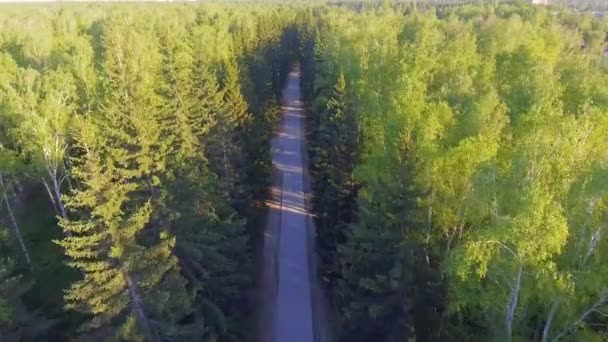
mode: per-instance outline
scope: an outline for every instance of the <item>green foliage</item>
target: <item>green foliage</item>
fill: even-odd
[[[246,340],[250,310],[245,305],[251,282],[251,241],[260,235],[253,219],[266,195],[271,173],[270,138],[279,117],[278,96],[295,57],[300,59],[304,97],[308,106],[308,136],[322,274],[337,312],[341,341],[459,340],[600,340],[606,336],[605,231],[608,198],[606,146],[608,95],[605,48],[608,25],[600,18],[559,7],[548,9],[522,3],[482,2],[478,4],[440,7],[361,3],[322,5],[141,4],[33,6],[3,5],[0,21],[0,168],[3,234],[17,244],[0,250],[0,327],[3,339],[28,339],[165,340]]]
[[[44,334],[49,340],[88,339],[115,340],[246,340],[251,312],[248,304],[251,285],[251,238],[259,234],[259,228],[248,221],[267,192],[270,174],[270,136],[278,118],[276,98],[294,56],[287,48],[295,44],[294,29],[287,30],[293,9],[271,6],[260,11],[253,6],[235,7],[225,4],[154,5],[121,4],[108,6],[64,5],[47,8],[32,6],[3,6],[0,21],[0,163],[2,213],[14,212],[14,222],[3,216],[0,223],[11,228],[11,239],[23,238],[22,249],[1,250],[0,257],[23,261],[9,272],[10,285],[23,282],[14,276],[19,270],[34,286],[22,286],[22,292],[2,292],[3,299],[40,308],[59,323]],[[9,334],[35,333],[31,319],[12,319]],[[32,255],[29,270],[22,255]],[[3,325],[2,339],[9,336]],[[46,320],[30,315],[41,324]]]
[[[351,109],[346,107],[346,87],[344,75],[340,73],[337,77],[334,85],[330,92],[325,106],[312,119],[314,127],[310,135],[314,180],[313,188],[316,194],[314,209],[317,214],[317,220],[320,228],[318,238],[323,264],[328,265],[325,271],[325,280],[331,284],[335,281],[335,267],[329,266],[336,262],[335,254],[339,243],[344,242],[345,229],[354,217],[355,198],[357,187],[352,174],[357,159],[357,143],[359,139],[358,128]]]
[[[393,11],[388,5],[355,13],[341,8],[313,9],[314,15],[303,15],[299,36],[304,70],[315,73],[302,79],[310,109],[311,160],[314,173],[315,205],[322,259],[333,301],[340,315],[339,339],[347,341],[392,340],[519,340],[600,339],[605,333],[607,297],[605,293],[602,257],[605,189],[598,181],[606,168],[605,139],[598,138],[606,134],[605,69],[600,65],[607,31],[605,21],[562,8],[554,12],[522,4],[472,5],[430,11],[422,10]],[[351,193],[357,205],[342,217],[340,193]],[[350,137],[361,137],[355,142],[337,139],[336,127],[349,127]],[[353,119],[351,126],[335,118],[347,112]],[[349,168],[343,162],[348,156],[357,156]],[[339,95],[342,82],[338,76],[344,75],[345,96]],[[351,177],[357,191],[352,194],[352,183],[339,177]]]
[[[38,314],[29,310],[23,302],[23,295],[31,288],[31,283],[24,280],[22,275],[16,274],[14,264],[10,259],[4,259],[0,264],[0,336],[7,341],[14,341],[33,340],[43,338],[51,326],[51,322],[42,317]]]

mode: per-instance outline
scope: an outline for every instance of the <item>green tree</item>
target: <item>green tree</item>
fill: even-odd
[[[234,61],[229,61],[223,64],[224,72],[221,89],[222,99],[221,107],[213,113],[213,124],[206,141],[208,159],[211,167],[216,172],[224,190],[228,192],[236,208],[244,208],[251,199],[247,184],[245,184],[248,160],[245,151],[245,139],[249,131],[251,123],[251,116],[248,112],[247,104],[242,96],[238,69]]]
[[[322,258],[325,265],[331,265],[329,269],[325,270],[329,281],[333,281],[335,255],[338,244],[343,242],[347,225],[353,220],[355,213],[356,184],[352,174],[356,163],[359,134],[353,112],[346,106],[346,82],[343,74],[339,74],[329,96],[325,109],[319,114],[317,131],[315,133],[313,168],[317,173],[314,184],[315,190],[318,194],[318,200],[314,203],[321,229],[318,238]]]
[[[26,244],[24,235],[15,215],[9,194],[12,190],[11,177],[19,168],[17,159],[11,151],[8,151],[0,147],[0,194],[1,192],[0,202],[5,205],[7,215],[11,225],[14,238],[17,241],[26,263],[31,269],[33,266],[30,251]]]
[[[234,335],[238,330],[237,325],[242,318],[239,311],[243,291],[249,280],[244,271],[248,263],[247,256],[241,252],[247,249],[247,240],[244,230],[244,223],[230,207],[230,199],[221,194],[217,176],[210,169],[206,156],[206,140],[214,113],[221,103],[221,94],[216,85],[214,76],[207,71],[208,66],[194,63],[191,46],[183,43],[185,31],[180,31],[179,26],[163,26],[160,36],[161,50],[163,57],[163,89],[161,93],[165,99],[163,126],[165,139],[170,142],[170,154],[167,161],[167,172],[164,177],[165,187],[168,194],[167,205],[172,214],[171,232],[176,236],[175,254],[178,259],[181,272],[187,281],[187,287],[193,299],[193,318],[188,320],[186,332],[179,334],[183,338],[202,338],[206,340],[214,340]]]
[[[336,291],[345,333],[340,339],[361,341],[374,340],[394,341],[413,338],[415,332],[417,337],[430,338],[421,331],[417,331],[420,326],[414,324],[415,319],[424,320],[423,313],[419,310],[424,306],[429,307],[432,303],[428,301],[421,305],[415,302],[423,295],[415,292],[425,287],[415,288],[417,271],[423,269],[424,261],[421,257],[421,225],[416,216],[418,195],[414,186],[406,181],[394,181],[398,179],[406,179],[413,163],[407,161],[398,168],[399,172],[366,185],[359,193],[358,200],[359,209],[358,222],[353,225],[352,232],[348,232],[346,242],[338,246],[338,259],[340,276]],[[402,241],[405,235],[408,242]],[[368,324],[362,325],[362,320]]]
[[[20,102],[19,119],[21,123],[16,132],[22,148],[33,161],[33,168],[40,176],[51,201],[59,217],[66,217],[67,213],[62,199],[63,185],[69,175],[67,171],[65,162],[69,147],[69,140],[68,125],[73,116],[75,87],[71,75],[62,71],[50,71],[42,75],[32,70],[24,70],[22,88],[19,89],[23,94]]]
[[[142,203],[133,202],[134,194],[141,190],[142,185],[126,180],[125,176],[103,152],[102,144],[108,141],[94,136],[99,134],[99,130],[83,123],[78,143],[84,150],[74,170],[75,178],[84,186],[68,197],[66,203],[78,218],[61,220],[61,226],[73,235],[65,238],[60,242],[70,260],[69,264],[82,271],[84,278],[72,285],[66,294],[67,308],[82,311],[90,315],[91,319],[84,327],[89,328],[98,328],[107,324],[118,327],[117,337],[123,340],[158,340],[163,335],[175,334],[174,324],[180,317],[178,312],[188,307],[188,300],[183,294],[183,280],[179,277],[177,261],[171,252],[176,240],[166,232],[156,233],[155,242],[144,243],[150,238],[155,213],[154,202],[150,199]]]
[[[177,322],[187,313],[190,305],[185,290],[185,282],[179,274],[178,260],[172,253],[176,238],[170,232],[166,198],[160,178],[166,169],[168,146],[161,138],[162,130],[160,125],[162,101],[157,92],[160,57],[149,39],[146,45],[131,45],[149,33],[142,28],[125,33],[120,30],[120,18],[104,27],[107,40],[104,70],[108,80],[102,110],[93,120],[81,120],[78,142],[82,155],[78,157],[74,172],[81,187],[67,198],[68,207],[73,211],[74,218],[62,219],[61,224],[65,231],[74,234],[60,242],[72,266],[81,270],[84,279],[73,284],[66,294],[67,307],[88,313],[92,318],[85,327],[118,326],[117,337],[124,340],[140,339],[155,340],[178,334]],[[124,50],[129,46],[137,46],[133,49]]]

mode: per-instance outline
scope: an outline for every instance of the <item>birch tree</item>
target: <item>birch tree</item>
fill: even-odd
[[[64,192],[65,182],[69,175],[66,165],[66,160],[69,150],[69,129],[75,106],[75,86],[71,75],[62,71],[50,71],[40,74],[32,70],[25,70],[23,77],[20,116],[21,123],[16,133],[23,148],[33,161],[36,170],[59,217],[66,218],[67,212],[61,196]]]

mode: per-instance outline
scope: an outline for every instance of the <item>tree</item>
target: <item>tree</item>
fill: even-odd
[[[339,74],[329,96],[324,110],[318,114],[318,125],[314,133],[313,154],[314,169],[316,173],[314,187],[318,195],[317,199],[314,204],[318,219],[320,230],[318,238],[323,264],[328,266],[324,271],[328,281],[332,283],[335,276],[335,255],[338,244],[343,242],[347,227],[355,217],[355,199],[357,188],[353,175],[358,149],[357,143],[359,138],[358,128],[353,111],[346,107],[346,85],[344,75]]]
[[[61,196],[63,183],[69,176],[65,167],[65,160],[68,150],[68,124],[71,119],[73,111],[73,95],[75,89],[71,75],[61,71],[51,71],[42,75],[32,70],[24,70],[22,90],[24,94],[21,101],[20,116],[21,124],[17,132],[22,147],[34,162],[34,168],[42,174],[42,181],[57,212],[60,217],[66,217],[67,213]]]
[[[183,291],[184,283],[178,273],[177,259],[171,253],[176,240],[166,232],[159,232],[154,242],[145,242],[156,214],[152,198],[140,204],[133,200],[134,194],[141,191],[142,185],[126,179],[109,155],[104,155],[102,144],[108,140],[99,139],[99,130],[84,122],[77,141],[83,152],[74,169],[74,176],[84,187],[73,192],[67,200],[68,207],[79,219],[62,219],[60,223],[64,230],[72,234],[59,242],[70,259],[69,265],[83,271],[84,278],[72,285],[66,293],[67,308],[82,311],[92,316],[84,328],[98,328],[108,324],[117,324],[117,337],[123,340],[159,340],[162,335],[175,335],[175,323],[180,317],[179,312],[188,307],[188,300]]]
[[[191,47],[173,35],[184,35],[175,27],[161,33],[161,51],[163,55],[163,96],[166,102],[163,111],[164,139],[170,142],[170,152],[167,162],[167,172],[163,178],[168,195],[167,208],[172,212],[171,232],[175,234],[176,242],[174,251],[179,263],[181,273],[187,281],[187,287],[193,299],[191,318],[187,320],[188,334],[182,333],[180,337],[198,338],[213,340],[235,335],[237,325],[242,318],[239,314],[243,289],[249,280],[244,272],[249,259],[241,252],[247,248],[247,237],[244,231],[244,223],[230,207],[230,199],[221,193],[222,188],[218,186],[218,176],[211,171],[206,156],[206,141],[215,111],[219,108],[222,93],[217,88],[214,76],[207,71],[207,65],[193,64],[194,60],[191,56]]]
[[[16,76],[18,71],[15,63],[10,56],[3,54],[0,57],[0,68],[7,77],[0,79],[0,118],[4,124],[0,124],[0,203],[4,203],[13,233],[15,240],[17,240],[26,262],[31,269],[32,266],[31,257],[25,242],[24,236],[15,216],[12,204],[9,197],[9,190],[12,190],[11,185],[11,180],[24,170],[22,161],[16,150],[16,146],[10,146],[12,140],[10,131],[13,127],[15,119],[14,115],[17,104],[17,98],[14,86]]]
[[[124,340],[159,340],[166,336],[178,334],[177,322],[188,313],[190,305],[185,290],[185,282],[179,274],[178,262],[172,251],[175,244],[175,238],[170,231],[165,195],[160,182],[166,168],[168,148],[167,142],[161,141],[160,108],[161,100],[154,90],[158,83],[159,61],[153,45],[140,45],[133,51],[124,48],[147,32],[141,29],[124,34],[119,30],[121,24],[117,21],[105,27],[108,40],[104,70],[110,82],[107,86],[102,111],[93,120],[83,119],[77,142],[82,155],[77,158],[74,172],[81,186],[68,197],[68,206],[73,212],[74,218],[62,219],[61,224],[65,231],[73,234],[60,242],[70,260],[70,264],[83,272],[84,279],[73,284],[66,294],[67,307],[88,313],[91,317],[85,328],[118,325],[117,337]]]
[[[249,131],[251,122],[251,116],[248,112],[247,103],[243,100],[239,79],[239,72],[234,61],[227,61],[224,65],[224,72],[221,89],[222,99],[221,107],[214,112],[213,121],[214,122],[206,141],[208,157],[210,165],[217,175],[223,187],[229,194],[236,208],[244,209],[246,204],[250,199],[250,194],[245,183],[245,179],[247,171],[247,156],[244,149],[247,135]]]
[[[168,7],[161,14],[150,7],[115,6],[42,9],[6,8],[0,15],[0,145],[1,205],[6,215],[3,219],[22,252],[11,257],[24,255],[30,247],[36,266],[31,275],[38,282],[22,296],[28,305],[39,306],[60,322],[47,334],[48,338],[73,339],[80,333],[84,339],[245,339],[249,310],[243,308],[251,285],[249,264],[252,250],[248,237],[258,235],[255,219],[270,176],[270,137],[279,113],[275,98],[292,61],[294,36],[286,31],[296,9],[276,8],[268,11],[245,7],[203,6]],[[56,222],[36,200],[46,190],[66,235],[62,239],[55,235]],[[46,270],[57,270],[64,256],[74,270],[68,274],[82,277],[75,281]],[[65,285],[67,309],[62,311],[63,302],[53,291]],[[48,247],[50,238],[59,238],[58,246]],[[75,331],[81,320],[86,320],[85,330]]]
[[[319,222],[337,220],[340,212],[330,170],[344,170],[340,154],[329,155],[333,146],[343,146],[323,115],[333,102],[332,77],[342,71],[349,89],[342,108],[351,110],[361,133],[355,149],[360,151],[354,167],[358,187],[356,215],[348,227],[346,240],[338,245],[337,297],[343,339],[382,339],[415,337],[420,340],[459,339],[553,340],[568,337],[599,340],[605,336],[603,309],[605,305],[604,276],[592,255],[601,255],[602,238],[597,220],[604,214],[603,195],[586,191],[591,184],[603,190],[590,174],[601,174],[606,160],[595,132],[606,131],[604,120],[597,120],[596,113],[605,111],[605,92],[596,78],[604,77],[595,51],[597,24],[578,15],[559,19],[541,8],[506,4],[490,6],[471,6],[429,13],[410,11],[403,15],[388,8],[361,16],[341,9],[321,11],[307,23],[320,31],[310,38],[311,27],[303,28],[303,66],[315,72],[314,81],[306,80],[304,88],[311,103],[311,153],[314,173],[316,210]],[[591,45],[581,48],[580,41],[587,39]],[[320,237],[327,233],[320,223]]]
[[[398,168],[400,172],[368,184],[359,192],[359,211],[358,220],[348,232],[346,241],[338,246],[339,279],[336,291],[343,321],[345,333],[340,340],[355,340],[359,341],[376,340],[395,341],[413,337],[415,332],[418,338],[431,338],[420,330],[425,326],[416,324],[418,320],[425,320],[420,309],[423,305],[416,303],[426,297],[416,291],[424,288],[416,283],[429,287],[420,278],[419,273],[424,267],[424,261],[421,257],[421,225],[416,216],[418,194],[413,184],[407,182],[413,163],[408,160]],[[359,323],[363,321],[369,322],[363,326]],[[430,306],[429,302],[425,301],[424,306]],[[402,241],[407,236],[407,242]]]

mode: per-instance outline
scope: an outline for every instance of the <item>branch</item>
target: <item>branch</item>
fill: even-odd
[[[589,243],[587,251],[583,259],[583,265],[586,264],[588,259],[591,255],[599,243],[601,238],[601,234],[603,230],[604,226],[600,224],[600,227],[595,231],[590,240]]]
[[[479,243],[494,243],[502,247],[512,254],[515,259],[521,264],[523,264],[519,257],[511,248],[507,246],[503,243],[499,241],[495,240],[488,240],[486,241],[482,241]]]
[[[68,173],[67,172],[63,175],[64,176],[60,178],[59,182],[58,183],[60,187],[63,183],[68,177]]]
[[[587,310],[580,315],[578,319],[563,330],[551,341],[555,342],[571,334],[576,328],[582,324],[587,317],[592,313],[598,311],[598,308],[604,304],[608,298],[608,292],[604,292],[596,302]]]

